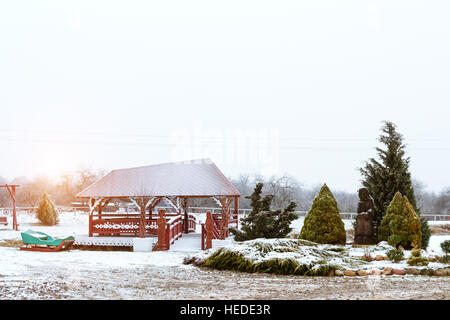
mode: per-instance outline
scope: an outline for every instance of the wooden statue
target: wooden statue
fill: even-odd
[[[373,226],[373,220],[374,216],[373,209],[374,207],[373,200],[370,195],[368,189],[364,188],[358,189],[358,193],[360,200],[357,209],[357,214],[355,231],[354,244],[375,244]]]

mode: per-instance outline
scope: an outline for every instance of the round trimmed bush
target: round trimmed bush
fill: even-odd
[[[419,216],[417,215],[407,197],[402,195],[400,192],[397,192],[388,207],[378,230],[378,241],[387,241],[395,247],[401,246],[406,249],[411,249],[414,243],[418,244],[422,244],[421,222]]]
[[[343,221],[340,216],[336,200],[326,184],[324,184],[321,189],[318,195],[314,200],[311,208],[305,218],[303,226],[301,230],[299,238],[323,244],[346,244],[346,233]]]

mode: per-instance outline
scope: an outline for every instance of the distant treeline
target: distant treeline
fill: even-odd
[[[35,206],[45,191],[58,206],[70,206],[73,202],[80,201],[75,195],[106,174],[105,170],[80,169],[75,172],[61,174],[55,182],[44,176],[39,176],[32,179],[21,177],[8,181],[0,176],[0,184],[19,184],[20,186],[17,190],[17,206]],[[243,209],[250,209],[250,200],[244,198],[252,193],[254,188],[259,181],[264,183],[263,193],[275,195],[272,205],[276,208],[285,208],[292,200],[298,204],[296,210],[305,211],[309,210],[313,201],[320,189],[321,185],[308,188],[304,187],[296,178],[289,176],[273,176],[269,178],[264,178],[260,176],[240,175],[237,179],[229,179],[241,193],[239,207]],[[417,180],[413,180],[414,190],[418,205],[421,209],[421,213],[436,214],[450,214],[450,186],[438,193],[425,191],[422,183]],[[357,194],[357,185],[354,193],[336,190],[329,186],[336,199],[340,212],[355,212],[359,200]],[[216,207],[215,202],[211,199],[189,199],[189,206]],[[1,188],[0,193],[0,207],[6,207],[11,205],[11,199],[6,189]]]
[[[61,174],[56,182],[43,175],[30,179],[26,177],[16,177],[12,181],[8,181],[4,178],[0,176],[0,184],[16,184],[21,186],[16,189],[16,206],[27,207],[36,206],[44,193],[47,193],[51,199],[56,205],[65,206],[69,206],[75,201],[80,201],[75,197],[78,193],[101,177],[105,175],[105,170],[80,169],[75,172]],[[5,187],[0,189],[0,207],[11,206],[11,199]]]
[[[267,179],[258,176],[254,177],[247,175],[241,175],[238,179],[229,179],[238,189],[242,195],[240,199],[240,208],[250,208],[249,200],[242,196],[250,195],[258,182],[264,182],[264,187],[263,192],[266,194],[273,194],[275,197],[273,204],[278,208],[286,207],[291,200],[297,203],[297,210],[304,211],[308,211],[311,207],[313,201],[320,189],[322,185],[317,185],[311,188],[304,187],[296,178],[289,176],[284,176],[278,177],[274,176]],[[450,214],[450,187],[445,188],[440,193],[428,192],[424,190],[424,185],[419,181],[413,178],[413,186],[418,206],[423,214]],[[357,205],[359,200],[357,193],[358,186],[355,186],[355,191],[354,193],[333,189],[333,187],[329,186],[337,201],[340,212],[356,212]]]

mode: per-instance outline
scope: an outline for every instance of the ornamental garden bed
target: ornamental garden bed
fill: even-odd
[[[385,242],[381,242],[377,245],[352,247],[351,245],[335,245],[321,244],[299,239],[256,239],[231,244],[216,250],[211,250],[185,259],[185,263],[220,270],[230,270],[254,273],[255,272],[289,275],[310,276],[360,276],[383,275],[417,275],[450,276],[450,264],[438,262],[435,257],[426,255],[426,251],[422,251],[422,256],[429,258],[428,266],[411,266],[406,263],[411,254],[409,250],[404,250],[404,259],[395,263],[386,258],[386,251],[393,248]]]

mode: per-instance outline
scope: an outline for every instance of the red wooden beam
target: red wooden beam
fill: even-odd
[[[13,201],[13,230],[18,231],[18,226],[16,212],[16,199],[15,195],[16,187],[19,187],[19,185],[10,185],[6,184],[4,185],[0,185],[0,187],[6,187]]]

